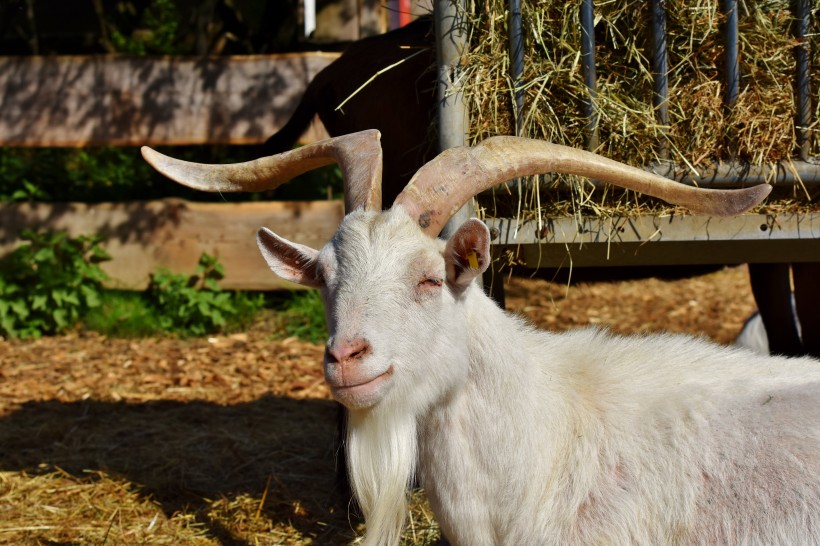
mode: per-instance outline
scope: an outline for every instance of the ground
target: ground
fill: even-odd
[[[335,407],[321,378],[322,347],[294,339],[272,339],[270,321],[261,320],[243,334],[186,340],[167,339],[119,340],[81,332],[33,341],[0,341],[0,544],[28,545],[131,544],[206,545],[348,544],[362,528],[355,509],[335,487]],[[730,344],[754,308],[744,266],[679,281],[642,280],[572,286],[527,278],[509,279],[506,305],[541,327],[556,330],[592,323],[625,333],[659,330],[692,333]],[[405,543],[416,545],[437,543],[436,525],[421,493],[416,493]]]

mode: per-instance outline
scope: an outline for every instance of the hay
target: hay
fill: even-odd
[[[739,1],[740,92],[731,108],[724,105],[723,17],[717,0],[667,0],[668,102],[669,126],[658,125],[654,108],[649,3],[638,0],[595,2],[597,97],[594,102],[599,122],[599,154],[639,167],[662,161],[665,146],[671,161],[692,170],[706,168],[718,161],[739,161],[759,165],[791,160],[797,147],[793,90],[796,40],[791,35],[792,17],[787,0]],[[587,119],[583,107],[589,96],[581,71],[580,2],[543,1],[522,3],[525,43],[525,70],[520,87],[526,95],[520,135],[585,148]],[[470,13],[470,43],[465,58],[465,93],[471,120],[470,139],[476,141],[498,134],[514,134],[514,89],[509,70],[507,4],[500,0],[488,0]],[[520,197],[524,215],[561,216],[569,214],[625,214],[674,210],[647,198],[638,200],[633,193],[594,185],[570,176],[530,185],[530,191]],[[482,200],[485,212],[509,215],[510,198],[497,192],[495,202]],[[789,188],[785,196],[806,202],[804,190]],[[820,48],[813,37],[814,66],[820,65]],[[813,138],[812,153],[820,154],[820,144]],[[508,210],[495,211],[500,201],[508,203]],[[814,108],[820,113],[820,101],[814,96]],[[813,89],[817,90],[819,76],[815,76]]]
[[[335,484],[336,407],[322,378],[322,346],[292,339],[272,340],[265,322],[244,334],[216,338],[181,340],[169,339],[123,340],[83,334],[29,341],[0,341],[0,544],[172,544],[182,546],[227,544],[292,545],[334,545],[351,543],[363,530],[363,522]],[[433,545],[439,533],[422,493],[414,493],[405,545]]]
[[[158,544],[179,546],[348,544],[363,529],[361,521],[334,489],[334,410],[321,377],[322,344],[270,339],[271,321],[263,321],[244,334],[208,339],[162,339],[122,340],[79,334],[29,341],[0,339],[0,543],[17,546]],[[639,281],[573,286],[517,277],[510,281],[507,304],[536,324],[557,331],[593,322],[627,334],[662,327],[666,330],[705,335],[718,342],[730,342],[754,307],[744,268],[732,268],[703,277],[674,281]],[[410,521],[403,542],[404,546],[434,546],[440,535],[422,493],[412,495]]]

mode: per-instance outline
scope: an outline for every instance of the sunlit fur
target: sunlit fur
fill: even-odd
[[[396,545],[405,516],[405,487],[416,469],[443,531],[454,546],[508,545],[715,545],[820,544],[820,361],[772,358],[679,335],[616,336],[593,328],[563,333],[540,332],[501,310],[474,285],[464,290],[418,288],[421,275],[444,274],[443,243],[426,237],[400,209],[383,213],[352,213],[318,257],[331,337],[366,337],[373,350],[362,362],[376,373],[391,364],[395,370],[387,393],[372,406],[351,408],[348,434],[349,474],[367,519],[366,545]]]
[[[319,259],[330,337],[328,346],[337,338],[366,337],[374,350],[364,365],[374,367],[374,375],[392,363],[395,369],[389,394],[372,408],[350,409],[346,447],[350,482],[366,517],[368,531],[363,545],[398,544],[401,528],[406,517],[406,493],[408,484],[414,477],[417,458],[417,421],[426,409],[464,379],[465,369],[440,367],[459,352],[466,357],[463,339],[455,348],[450,345],[451,337],[440,337],[440,331],[465,331],[452,325],[451,309],[456,305],[454,299],[441,291],[433,297],[416,289],[421,278],[434,274],[444,276],[443,244],[428,237],[418,237],[418,230],[404,214],[382,215],[361,212],[351,214],[329,244],[322,251]],[[424,357],[431,365],[420,366],[413,361],[418,358],[419,349],[415,344],[424,339]],[[396,230],[417,236],[396,239]],[[363,286],[379,286],[378,290],[362,290]]]

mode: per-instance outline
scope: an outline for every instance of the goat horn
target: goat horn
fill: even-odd
[[[448,149],[420,168],[402,192],[396,198],[393,204],[403,207],[429,236],[436,237],[447,222],[470,198],[493,186],[518,177],[553,172],[578,175],[596,179],[683,206],[695,212],[718,216],[729,216],[741,213],[760,203],[770,192],[771,186],[764,184],[739,190],[717,190],[692,187],[662,177],[585,151],[537,140],[519,137],[501,136],[487,139],[473,147],[461,147]]]
[[[293,150],[243,163],[220,165],[211,165],[184,161],[166,156],[148,147],[142,147],[143,158],[163,175],[183,185],[199,190],[213,192],[247,192],[271,190],[298,175],[316,168],[333,163],[338,163],[343,173],[345,189],[345,210],[349,212],[360,207],[370,210],[381,210],[381,190],[382,156],[379,130],[369,130],[315,142]]]

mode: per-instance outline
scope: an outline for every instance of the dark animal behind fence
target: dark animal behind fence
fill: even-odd
[[[311,82],[293,115],[283,128],[268,139],[262,146],[263,155],[271,155],[291,149],[308,127],[314,115],[318,115],[330,135],[337,136],[375,128],[381,132],[384,158],[383,167],[383,203],[388,207],[419,167],[435,155],[435,47],[433,43],[431,17],[422,17],[404,27],[384,34],[353,42],[338,59],[319,72]]]

